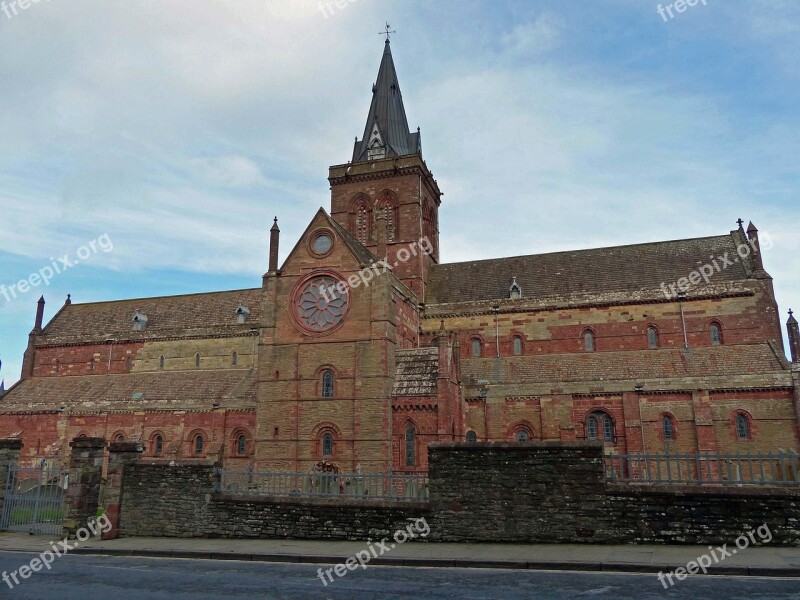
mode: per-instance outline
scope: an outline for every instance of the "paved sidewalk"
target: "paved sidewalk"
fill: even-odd
[[[381,556],[372,559],[371,565],[438,567],[490,568],[658,573],[673,571],[709,552],[708,546],[604,545],[566,545],[416,543],[409,542],[390,549]],[[71,553],[103,555],[329,564],[343,563],[347,558],[369,548],[366,542],[290,540],[238,540],[183,538],[123,538],[109,541],[91,540],[81,544]],[[740,551],[708,569],[709,574],[784,577],[800,577],[800,548],[752,547]],[[0,532],[0,550],[38,554],[48,548],[52,537]],[[735,544],[728,544],[728,551],[735,548]]]

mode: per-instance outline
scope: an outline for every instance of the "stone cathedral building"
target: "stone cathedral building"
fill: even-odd
[[[0,398],[0,437],[22,437],[24,462],[64,461],[72,439],[84,435],[143,442],[149,458],[221,460],[227,468],[306,471],[322,459],[346,471],[426,470],[428,444],[435,441],[603,440],[608,452],[735,452],[797,449],[800,430],[800,332],[793,316],[788,322],[792,361],[786,359],[772,281],[764,266],[756,228],[741,226],[712,237],[447,264],[440,262],[438,219],[443,195],[422,154],[421,131],[410,131],[390,47],[387,39],[363,135],[347,163],[330,167],[331,210],[318,210],[282,265],[278,263],[279,228],[273,224],[267,269],[260,286],[251,289],[84,304],[66,302],[46,325],[41,299],[25,355],[21,381]]]

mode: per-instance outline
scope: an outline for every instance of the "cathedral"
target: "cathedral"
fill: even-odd
[[[278,221],[272,225],[266,270],[260,286],[249,289],[82,304],[68,299],[45,324],[45,300],[40,298],[24,358],[21,380],[0,397],[0,438],[22,438],[24,464],[65,463],[71,439],[83,436],[142,441],[148,459],[219,461],[226,469],[305,472],[321,462],[345,472],[426,471],[430,442],[505,442],[598,440],[609,453],[737,453],[797,450],[800,437],[800,328],[791,313],[787,325],[791,359],[787,359],[772,281],[765,268],[758,231],[751,222],[710,237],[453,263],[440,262],[439,217],[443,195],[423,156],[421,132],[409,129],[390,44],[387,38],[362,137],[355,142],[350,162],[329,167],[330,210],[319,209],[280,265]]]

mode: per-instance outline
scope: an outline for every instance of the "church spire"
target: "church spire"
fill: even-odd
[[[419,130],[415,132],[410,132],[397,76],[392,56],[390,42],[387,35],[383,55],[376,82],[373,87],[373,96],[362,140],[356,140],[352,162],[360,162],[395,156],[414,154],[421,154],[421,143]]]

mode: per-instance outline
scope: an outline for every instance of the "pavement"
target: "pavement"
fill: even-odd
[[[710,552],[709,546],[625,545],[563,545],[442,543],[408,542],[389,546],[370,561],[371,565],[411,567],[447,567],[501,569],[589,571],[637,573],[668,573]],[[82,542],[69,542],[77,546],[69,554],[266,562],[335,565],[369,548],[368,542],[296,540],[258,540],[182,538],[126,538],[104,541],[95,538]],[[727,549],[732,554],[708,568],[708,573],[714,575],[777,577],[800,577],[800,547],[750,547],[738,551],[732,542]],[[0,534],[0,551],[37,554],[49,549],[53,537],[6,532]]]

